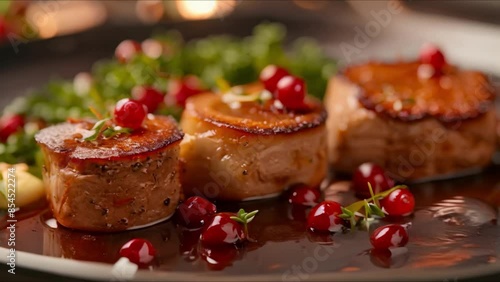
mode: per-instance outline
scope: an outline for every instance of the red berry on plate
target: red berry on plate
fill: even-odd
[[[264,85],[265,89],[273,93],[276,91],[278,82],[284,77],[289,75],[288,71],[283,68],[280,67],[275,65],[267,65],[260,73],[259,78],[260,82]]]
[[[115,121],[119,126],[129,128],[133,130],[140,128],[147,114],[147,108],[142,104],[136,101],[129,99],[123,99],[118,101],[115,107],[114,112],[114,117]]]
[[[304,81],[300,78],[293,76],[285,76],[278,81],[276,92],[276,98],[282,103],[284,107],[289,109],[294,110],[302,109],[306,107],[304,101],[306,94],[306,87]]]
[[[380,200],[380,204],[382,209],[387,215],[396,217],[409,215],[413,212],[415,205],[415,200],[413,195],[409,189],[397,189],[392,192],[384,198]]]
[[[144,86],[137,86],[132,89],[132,98],[136,101],[141,103],[147,107],[149,113],[155,112],[159,105],[163,102],[164,96],[161,92],[156,89],[152,87]]]
[[[8,138],[11,135],[15,133],[23,127],[25,123],[23,116],[19,115],[12,115],[8,116],[5,116],[0,119],[0,142],[5,142]]]
[[[211,216],[215,214],[217,210],[215,205],[207,200],[198,196],[194,196],[189,198],[178,206],[175,216],[175,221],[179,224],[191,229],[199,228],[210,219]]]
[[[308,216],[307,222],[307,226],[311,231],[328,232],[336,232],[341,230],[343,226],[343,219],[337,216],[342,214],[341,206],[339,203],[332,201],[324,201],[312,208]]]
[[[372,245],[375,249],[386,249],[398,247],[402,247],[406,245],[408,241],[408,234],[405,227],[395,224],[388,225],[382,226],[378,228],[372,233],[370,237],[370,241]]]
[[[165,103],[168,105],[172,105],[176,104],[180,106],[184,107],[187,99],[190,97],[203,92],[203,88],[202,88],[200,80],[196,76],[192,75],[189,75],[181,79],[177,79],[171,80],[168,86],[168,90],[165,99]]]
[[[310,187],[306,185],[297,185],[299,186],[292,187],[290,193],[288,200],[291,204],[297,205],[312,206],[316,205],[321,197],[321,195],[320,191],[316,188]]]
[[[156,251],[152,244],[147,240],[139,238],[136,238],[129,241],[123,245],[119,252],[120,256],[128,258],[130,262],[134,263],[140,266],[146,266],[151,263],[154,259],[156,255]]]
[[[115,56],[119,61],[123,63],[127,62],[133,58],[137,53],[141,52],[141,45],[137,42],[133,40],[124,40],[116,47],[115,52]]]
[[[394,186],[394,182],[386,173],[384,169],[376,164],[372,163],[363,163],[354,171],[353,178],[353,187],[355,192],[358,197],[367,198],[371,197],[369,190],[368,183],[370,183],[375,194],[389,189]]]
[[[242,241],[246,238],[244,232],[242,225],[229,217],[236,215],[229,213],[219,213],[214,215],[210,222],[206,226],[201,234],[200,239],[203,244],[211,245],[235,244]]]
[[[421,48],[420,53],[420,59],[421,63],[430,65],[434,68],[436,72],[440,72],[445,65],[446,64],[446,60],[443,54],[437,46],[430,44],[426,44]]]

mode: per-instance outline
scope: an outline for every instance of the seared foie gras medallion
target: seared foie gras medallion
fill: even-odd
[[[420,62],[406,62],[390,64],[378,63],[371,63],[347,68],[344,72],[331,79],[325,102],[329,115],[327,123],[329,144],[329,160],[337,171],[350,172],[364,162],[374,162],[386,168],[395,180],[406,180],[447,177],[482,168],[489,164],[495,149],[495,129],[496,123],[493,102],[495,96],[494,91],[486,76],[480,72],[461,70],[442,61],[437,68],[432,62],[423,64],[423,57]]]
[[[167,218],[173,214],[178,203],[181,190],[178,171],[179,143],[183,136],[173,118],[149,115],[138,129],[129,134],[123,134],[108,138],[100,137],[93,141],[82,140],[93,127],[92,123],[84,121],[60,124],[43,129],[34,137],[41,147],[45,157],[43,176],[49,201],[54,215],[58,222],[66,227],[83,230],[108,232],[124,230],[151,224]]]
[[[184,191],[188,194],[200,194],[210,198],[226,200],[247,200],[275,196],[293,184],[302,183],[312,186],[318,186],[326,175],[327,166],[326,127],[325,129],[326,112],[320,102],[311,98],[306,98],[303,109],[291,111],[284,109],[278,110],[273,105],[273,101],[246,101],[247,96],[239,102],[228,102],[225,96],[211,93],[205,93],[188,99],[181,121],[181,127],[186,136],[181,145],[181,179]],[[245,92],[258,93],[264,89],[259,83],[244,88]]]

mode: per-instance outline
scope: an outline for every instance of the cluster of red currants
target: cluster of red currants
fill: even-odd
[[[289,203],[296,205],[313,206],[307,218],[307,226],[310,231],[315,232],[337,232],[350,225],[342,216],[346,212],[346,208],[337,202],[327,200],[320,202],[321,198],[320,191],[316,188],[301,185],[292,188],[289,195]],[[365,163],[358,167],[354,173],[353,177],[352,186],[355,192],[358,197],[367,198],[373,197],[368,184],[374,187],[375,193],[379,194],[384,191],[391,189],[394,185],[394,181],[390,178],[380,166],[372,163]],[[408,189],[402,188],[393,188],[393,190],[382,198],[379,202],[381,210],[386,216],[394,218],[407,216],[412,214],[415,206],[415,202],[413,194]],[[373,231],[370,237],[370,241],[375,249],[385,249],[395,247],[401,247],[407,244],[408,240],[408,234],[405,226],[395,224],[391,224],[380,227]],[[354,214],[358,211],[351,211]]]

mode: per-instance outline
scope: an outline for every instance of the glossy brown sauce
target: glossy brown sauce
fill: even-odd
[[[500,227],[488,219],[481,224],[470,224],[453,221],[453,214],[448,218],[436,218],[429,208],[438,202],[458,196],[479,200],[485,209],[485,215],[489,212],[497,213],[500,206],[500,177],[498,173],[500,166],[493,166],[482,174],[451,180],[411,185],[417,204],[416,211],[413,216],[398,220],[385,220],[373,224],[372,228],[388,222],[412,223],[408,248],[393,250],[392,255],[386,251],[370,252],[369,233],[363,230],[333,234],[316,234],[306,231],[305,219],[308,209],[293,207],[282,197],[273,199],[240,203],[217,203],[219,211],[237,211],[240,207],[248,211],[258,209],[259,213],[250,225],[250,234],[257,242],[247,243],[243,247],[204,248],[198,242],[199,232],[186,231],[169,221],[144,229],[111,234],[104,234],[74,231],[63,227],[51,228],[45,223],[53,217],[48,210],[40,211],[40,204],[17,213],[16,250],[51,256],[98,262],[113,263],[117,261],[119,248],[130,239],[138,237],[149,239],[158,251],[157,260],[153,268],[157,271],[173,271],[198,273],[220,271],[225,274],[251,275],[275,273],[279,279],[288,280],[296,278],[293,269],[299,267],[301,274],[307,275],[313,272],[369,272],[378,268],[439,269],[463,268],[494,263],[498,260]],[[351,192],[339,192],[332,187],[325,191],[326,198],[349,204],[356,200]],[[6,216],[0,219],[1,229],[0,234],[0,246],[6,247],[8,235]],[[483,210],[478,209],[479,216]]]
[[[418,72],[421,65],[418,61],[406,63],[385,64],[381,63],[371,63],[347,68],[344,72],[345,77],[360,87],[359,100],[364,107],[385,115],[407,121],[420,119],[426,117],[434,117],[446,122],[473,118],[487,111],[493,106],[492,102],[495,95],[493,88],[485,75],[481,72],[461,70],[449,65],[445,66],[442,76],[426,79],[419,78]]]

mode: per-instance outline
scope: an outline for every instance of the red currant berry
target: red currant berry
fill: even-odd
[[[341,206],[339,203],[332,201],[324,201],[312,208],[308,216],[307,222],[307,226],[311,231],[328,232],[335,232],[340,231],[343,226],[343,219],[337,216],[342,214]]]
[[[128,99],[123,99],[118,101],[115,107],[114,112],[114,117],[115,121],[119,126],[129,128],[133,130],[140,128],[147,114],[147,108],[142,104],[136,101]]]
[[[289,203],[296,205],[312,206],[316,205],[319,201],[321,194],[319,190],[305,185],[297,185],[299,186],[292,187],[290,193],[290,195],[288,199]]]
[[[384,226],[378,228],[372,233],[370,237],[370,241],[372,245],[375,249],[387,249],[397,247],[402,247],[406,245],[408,241],[408,234],[406,230],[403,226],[395,224],[392,224]]]
[[[279,67],[275,65],[267,65],[260,73],[259,78],[260,82],[264,85],[265,89],[273,93],[276,91],[278,82],[284,77],[289,75],[288,71],[283,68]]]
[[[394,186],[394,181],[388,176],[386,176],[385,170],[379,166],[373,163],[363,163],[354,171],[353,178],[353,187],[355,192],[358,197],[364,198],[368,198],[371,196],[369,190],[368,183],[370,183],[375,194],[389,189]]]
[[[176,104],[180,106],[184,107],[187,99],[190,97],[203,92],[203,88],[201,87],[201,83],[197,77],[192,75],[188,75],[182,79],[178,79],[170,81],[168,88],[168,93],[165,98],[165,104],[170,105]]]
[[[135,238],[124,244],[120,250],[120,256],[128,258],[130,262],[134,263],[140,266],[146,266],[151,263],[154,259],[156,255],[156,251],[151,243],[147,240],[139,238]]]
[[[421,63],[430,65],[434,68],[436,72],[440,72],[445,65],[446,64],[446,60],[443,54],[437,46],[430,44],[426,44],[421,48],[420,55],[420,59]]]
[[[8,138],[11,135],[15,133],[23,127],[25,123],[23,116],[19,115],[13,115],[9,116],[5,116],[0,119],[0,142],[5,142]]]
[[[210,217],[216,213],[216,207],[214,204],[203,198],[198,196],[194,196],[189,198],[178,206],[175,216],[175,221],[179,224],[191,229],[199,228],[203,226]]]
[[[229,217],[234,216],[234,214],[228,213],[219,213],[214,215],[211,221],[206,226],[201,235],[200,239],[203,244],[210,245],[236,244],[242,241],[246,238],[244,233],[243,226]]]
[[[387,215],[397,217],[410,215],[413,211],[415,206],[415,200],[413,195],[409,189],[397,189],[392,192],[384,198],[380,200],[380,204],[382,209]]]
[[[151,113],[155,112],[159,105],[163,102],[164,96],[161,92],[152,87],[142,86],[137,86],[132,89],[132,98],[137,101],[141,103],[147,107],[149,113]]]
[[[137,53],[141,52],[141,45],[137,42],[133,40],[124,40],[116,47],[115,52],[115,56],[120,62],[125,63],[131,60]]]
[[[282,103],[284,107],[293,110],[297,110],[302,109],[306,107],[304,101],[306,94],[306,87],[304,81],[300,78],[292,76],[286,76],[278,81],[276,92],[276,98]]]

